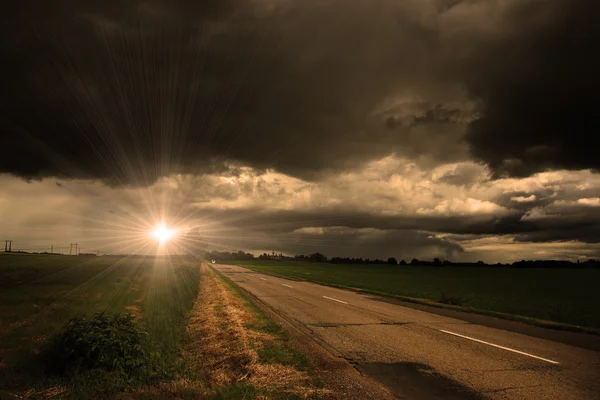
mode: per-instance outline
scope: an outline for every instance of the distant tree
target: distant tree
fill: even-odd
[[[407,265],[406,261],[405,260],[401,260],[399,264],[402,265]]]
[[[397,261],[394,257],[391,257],[387,259],[387,264],[393,265],[397,265],[398,262]]]
[[[434,258],[433,263],[436,267],[437,266],[441,265],[441,262],[439,258]]]
[[[327,257],[323,254],[316,252],[318,253],[314,253],[309,256],[310,260],[318,262],[325,262],[327,261]]]
[[[410,263],[410,265],[417,265],[419,264],[419,260],[414,258],[413,258]]]

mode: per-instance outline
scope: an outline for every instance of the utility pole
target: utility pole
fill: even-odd
[[[12,250],[12,240],[5,240],[5,252],[11,252]]]
[[[53,254],[53,245],[51,245],[51,249],[50,254]]]

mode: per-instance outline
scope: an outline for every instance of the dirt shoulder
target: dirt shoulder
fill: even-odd
[[[190,369],[197,372],[221,397],[230,398],[244,397],[249,398],[328,398],[330,393],[315,376],[308,359],[301,353],[290,347],[287,334],[276,324],[271,321],[257,308],[233,285],[206,266],[202,266],[201,291],[191,314],[186,342],[184,348],[183,358]]]

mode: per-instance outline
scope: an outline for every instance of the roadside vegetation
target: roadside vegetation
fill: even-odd
[[[210,268],[205,266],[202,275],[202,290],[194,307],[189,325],[184,358],[194,371],[198,371],[206,382],[210,382],[218,397],[232,399],[252,398],[279,399],[317,398],[327,392],[320,387],[318,380],[311,378],[311,364],[305,356],[290,347],[286,333],[247,298],[239,288]]]
[[[254,260],[250,261],[234,261],[230,263],[266,273],[341,287],[359,289],[378,294],[395,296],[411,301],[496,315],[514,319],[522,319],[539,325],[563,329],[591,328],[600,330],[600,314],[597,309],[600,299],[600,269],[532,268],[508,268],[500,267],[488,268],[466,267],[428,267],[422,266],[337,264],[295,261]]]
[[[189,314],[198,292],[199,273],[198,264],[177,258],[131,257],[102,257],[8,254],[2,254],[0,260],[0,398],[85,398],[100,394],[106,398],[111,393],[142,385],[173,379],[184,370],[179,354]]]
[[[310,377],[310,362],[288,345],[285,333],[262,313],[239,289],[207,267],[200,271],[200,262],[176,257],[112,257],[0,254],[0,399],[252,399],[257,398],[274,399],[315,398],[326,392]]]

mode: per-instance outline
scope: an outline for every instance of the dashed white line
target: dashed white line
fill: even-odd
[[[335,301],[340,303],[347,304],[348,304],[348,303],[337,299],[326,296],[321,296],[324,298]]]
[[[484,344],[501,349],[516,353],[537,359],[553,364],[559,364],[559,362],[537,356],[524,352],[495,344],[478,339],[445,330],[440,330],[440,332],[456,336],[473,341]]]
[[[289,288],[294,288],[292,286],[285,284],[281,284],[281,285]]]

